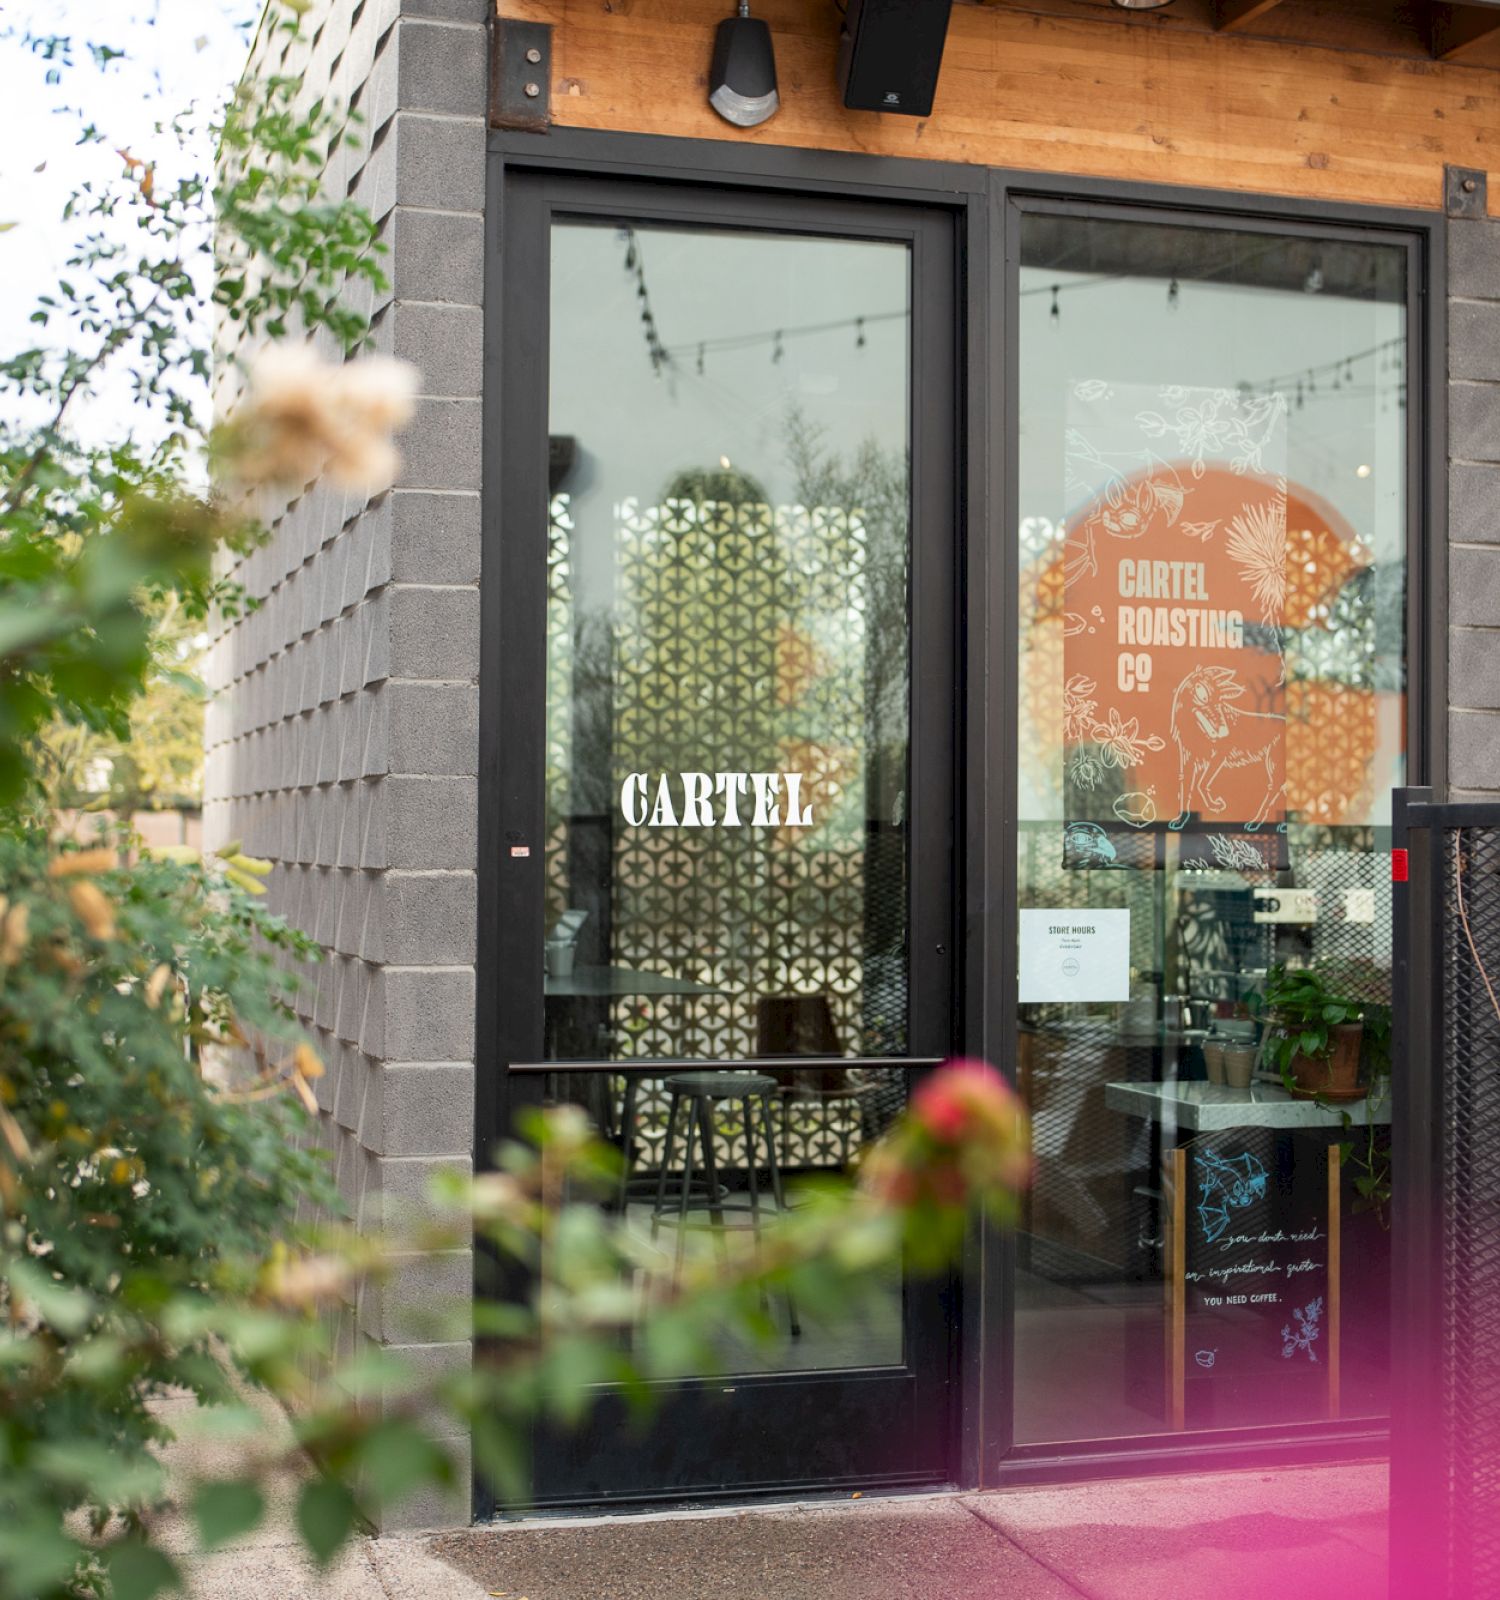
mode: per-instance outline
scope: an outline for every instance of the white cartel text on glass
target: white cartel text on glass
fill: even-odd
[[[802,774],[770,772],[689,772],[661,773],[653,785],[650,774],[638,772],[625,776],[620,795],[621,813],[628,825],[658,827],[805,827],[813,824],[812,807],[801,803]]]

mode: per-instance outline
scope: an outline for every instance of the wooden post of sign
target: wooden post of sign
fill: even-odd
[[[1185,1430],[1186,1336],[1186,1236],[1187,1154],[1184,1148],[1176,1147],[1164,1159],[1164,1185],[1167,1203],[1163,1226],[1165,1298],[1166,1303],[1165,1378],[1167,1421],[1171,1430],[1179,1432]]]
[[[1328,1298],[1328,1344],[1327,1359],[1328,1381],[1328,1414],[1330,1419],[1338,1418],[1341,1408],[1341,1148],[1337,1142],[1329,1145],[1327,1155],[1328,1238],[1327,1294]]]

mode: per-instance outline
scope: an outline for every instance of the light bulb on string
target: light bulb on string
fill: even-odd
[[[855,324],[856,328],[856,333],[855,348],[860,349],[865,348],[867,343],[864,326],[864,317],[858,317]]]
[[[1174,274],[1169,283],[1167,294],[1167,302],[1169,310],[1175,311],[1178,306],[1180,291],[1179,281]]]
[[[1051,289],[1051,302],[1049,315],[1052,322],[1056,324],[1060,322],[1059,288],[1054,284]]]

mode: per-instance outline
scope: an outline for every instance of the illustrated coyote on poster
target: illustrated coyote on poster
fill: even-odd
[[[1283,631],[1288,582],[1285,396],[1224,390],[1124,385],[1091,380],[1073,386],[1067,417],[1064,594],[1064,748],[1068,859],[1079,865],[1121,865],[1120,834],[1151,830],[1181,833],[1184,858],[1251,871],[1277,865],[1285,813],[1286,680]]]

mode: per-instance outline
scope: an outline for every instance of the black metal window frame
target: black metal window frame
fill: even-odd
[[[533,709],[499,706],[491,692],[502,652],[545,648],[501,613],[507,573],[502,504],[510,474],[537,469],[505,458],[503,372],[517,357],[499,316],[508,179],[513,173],[547,173],[747,194],[825,197],[833,204],[882,201],[936,208],[953,215],[959,237],[954,302],[961,325],[957,580],[964,644],[955,710],[959,768],[956,1051],[1013,1063],[1016,1051],[1016,844],[1018,572],[1014,530],[1018,513],[1018,350],[1014,332],[1021,219],[1032,212],[1395,244],[1407,254],[1407,783],[1440,783],[1446,771],[1446,262],[1444,213],[1018,171],[837,152],[554,127],[547,135],[495,131],[489,137],[486,204],[482,617],[479,793],[479,935],[476,995],[476,1160],[483,1162],[505,1116],[499,1040],[504,984],[499,755],[503,738],[540,734]],[[1017,1446],[1013,1440],[1014,1241],[980,1226],[965,1253],[960,1317],[956,1459],[959,1485],[971,1487],[1362,1457],[1385,1448],[1385,1426],[1358,1422]]]

